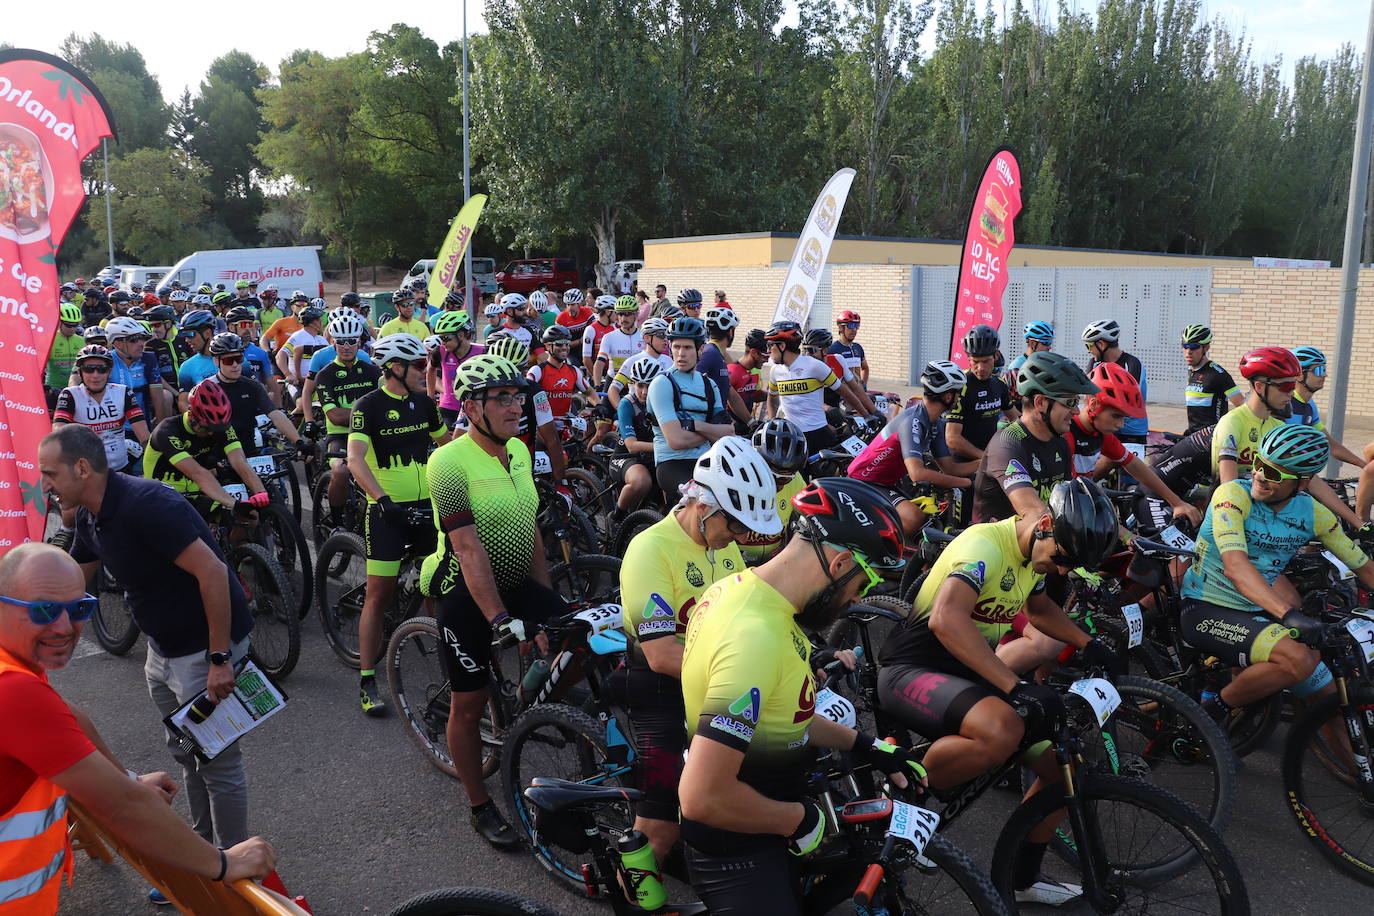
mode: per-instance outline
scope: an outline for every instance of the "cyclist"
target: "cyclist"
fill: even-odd
[[[1177,494],[1183,494],[1191,498],[1194,489],[1207,483],[1211,478],[1211,445],[1215,426],[1210,426],[1196,431],[1172,444],[1166,451],[1154,453],[1149,464],[1165,486]]]
[[[83,336],[79,333],[82,316],[80,307],[72,303],[62,303],[59,308],[59,323],[46,364],[45,379],[45,391],[49,412],[55,409],[59,394],[71,384],[75,368],[75,356],[86,345]]]
[[[654,455],[657,483],[669,505],[677,502],[680,487],[690,480],[697,458],[707,451],[711,443],[734,432],[733,424],[729,423],[722,397],[712,382],[696,370],[698,355],[705,338],[705,329],[700,319],[684,317],[673,320],[667,333],[674,366],[651,381],[648,391],[647,411],[654,429]]]
[[[916,484],[926,484],[958,490],[972,486],[971,478],[928,468],[925,455],[929,454],[939,463],[949,464],[952,460],[943,438],[939,434],[939,419],[960,397],[965,387],[965,375],[957,365],[949,361],[940,360],[928,363],[921,374],[922,399],[898,413],[853,460],[847,468],[847,476],[870,483],[887,493],[902,521],[905,534],[912,537],[925,523],[927,513],[897,486],[905,478]]]
[[[528,300],[528,316],[532,329],[541,332],[554,324],[559,311],[556,304],[550,302],[550,296],[545,290],[541,289],[532,293]]]
[[[1292,351],[1299,364],[1301,372],[1291,403],[1291,414],[1287,419],[1287,423],[1309,425],[1326,434],[1334,457],[1343,462],[1363,469],[1368,462],[1334,439],[1326,428],[1314,399],[1315,395],[1325,386],[1327,362],[1323,352],[1317,348],[1309,346],[1300,346]]]
[[[1119,323],[1110,318],[1090,323],[1083,331],[1082,338],[1092,358],[1089,371],[1102,363],[1115,363],[1128,371],[1138,382],[1143,400],[1148,399],[1148,387],[1145,368],[1138,358],[1122,350],[1119,344],[1121,329]],[[1146,458],[1145,446],[1149,430],[1147,415],[1128,418],[1117,437],[1127,449],[1143,460]]]
[[[430,334],[429,324],[423,319],[427,314],[427,308],[419,311],[417,316],[417,300],[414,290],[404,287],[394,294],[392,303],[396,310],[396,316],[382,325],[378,332],[379,338],[397,334],[409,334],[421,340]]]
[[[215,377],[231,403],[231,425],[241,445],[249,455],[257,455],[256,432],[260,417],[266,417],[286,440],[294,445],[302,457],[310,452],[314,443],[302,436],[283,411],[272,402],[265,387],[257,380],[245,375],[246,355],[246,344],[239,335],[229,332],[216,335],[212,340],[208,350],[217,368]]]
[[[714,381],[727,400],[730,412],[737,421],[748,422],[747,406],[730,383],[729,366],[734,360],[729,350],[733,343],[739,318],[732,309],[713,306],[705,309],[702,318],[709,339],[702,349],[697,370]],[[684,290],[679,299],[685,294],[695,293],[699,305],[701,294],[695,290]]]
[[[731,385],[740,395],[744,402],[751,419],[760,415],[767,397],[760,385],[760,369],[767,361],[767,343],[762,329],[751,329],[745,337],[743,353],[738,360],[728,366]]]
[[[439,339],[441,347],[436,351],[431,352],[429,368],[427,372],[427,389],[431,397],[437,396],[440,413],[449,430],[456,428],[461,408],[453,392],[453,381],[456,370],[464,361],[485,352],[485,347],[473,343],[473,325],[466,311],[446,311],[439,314],[433,322],[434,335]],[[331,332],[337,333],[331,321]]]
[[[1227,718],[1231,710],[1287,689],[1306,697],[1330,683],[1330,673],[1320,662],[1319,648],[1324,625],[1301,611],[1302,598],[1281,573],[1296,553],[1315,537],[1369,588],[1374,588],[1374,567],[1343,531],[1337,519],[1306,491],[1330,458],[1330,445],[1324,434],[1310,426],[1278,424],[1266,430],[1252,457],[1253,478],[1247,483],[1237,478],[1223,483],[1215,490],[1197,541],[1198,560],[1190,566],[1183,583],[1180,622],[1184,639],[1196,648],[1244,668],[1216,697],[1205,699],[1203,706],[1217,722]]]
[[[718,440],[698,458],[681,500],[666,517],[635,536],[626,550],[620,577],[623,625],[628,638],[626,691],[629,717],[634,726],[645,794],[636,811],[635,828],[647,834],[658,861],[663,862],[679,838],[677,784],[686,743],[681,682],[683,645],[692,608],[711,584],[746,569],[736,540],[751,533],[779,538],[783,527],[776,510],[777,493],[771,471],[761,455],[744,438],[728,436]]]
[[[274,284],[268,284],[259,291],[259,299],[262,305],[257,314],[259,327],[255,333],[249,337],[258,338],[277,321],[286,316],[279,304],[281,301],[278,296],[278,290]]]
[[[182,351],[176,344],[179,316],[176,305],[163,305],[149,310],[144,316],[152,336],[147,345],[147,350],[153,353],[158,362],[160,374],[164,384],[170,389],[175,389],[178,384],[178,372],[183,355]],[[174,291],[173,296],[174,302],[186,302],[184,291]],[[182,295],[182,299],[174,299],[177,294]]]
[[[857,413],[864,414],[862,403],[847,390],[841,388],[841,381],[828,366],[814,358],[801,353],[802,332],[799,323],[791,321],[779,321],[770,326],[765,336],[769,349],[772,367],[767,384],[768,403],[767,414],[769,418],[781,415],[793,421],[805,434],[810,455],[835,444],[835,431],[827,424],[822,389],[836,389]],[[880,426],[887,418],[871,415],[870,426]]]
[[[326,436],[326,452],[347,452],[352,408],[359,398],[376,390],[382,373],[360,350],[363,328],[363,320],[351,311],[339,310],[329,323],[336,351],[332,360],[318,371],[313,381],[315,398],[324,417]],[[331,458],[331,475],[327,490],[327,499],[332,516],[347,502],[350,473],[344,459]],[[303,397],[302,408],[305,422],[314,423],[314,402]]]
[[[119,317],[126,317],[134,299],[129,293],[122,290],[117,290],[109,295],[108,301],[110,310],[109,314],[100,320],[101,326],[105,326],[109,320]]]
[[[505,319],[500,329],[508,336],[513,337],[531,351],[535,350],[535,340],[533,331],[525,325],[524,319],[528,309],[528,301],[525,296],[517,293],[509,293],[503,296],[500,303],[504,313]]]
[[[815,746],[838,749],[893,776],[898,786],[925,777],[912,752],[814,715],[815,687],[806,630],[824,630],[840,612],[880,580],[873,567],[901,568],[903,548],[899,520],[884,495],[863,482],[828,477],[814,482],[795,498],[794,536],[778,554],[759,567],[723,578],[707,589],[692,610],[680,669],[690,748],[679,783],[683,838],[694,891],[713,913],[801,914],[793,861],[818,847],[829,823],[826,811],[806,797]]]
[[[1051,322],[1040,320],[1035,320],[1027,323],[1024,328],[1025,348],[1023,354],[1013,359],[1005,369],[1014,381],[1016,373],[1030,356],[1037,352],[1047,352],[1052,349],[1054,340],[1054,330]]]
[[[144,476],[160,481],[182,493],[205,515],[211,509],[204,499],[233,510],[238,501],[231,497],[217,479],[214,468],[225,460],[250,493],[247,503],[258,508],[270,502],[265,487],[247,462],[242,446],[231,424],[232,405],[216,378],[207,378],[193,387],[188,396],[189,410],[161,421],[153,431],[143,455]]]
[[[604,295],[596,298],[594,303],[595,317],[586,327],[582,336],[582,363],[584,370],[595,378],[594,368],[602,340],[606,335],[616,328],[614,320],[616,297]]]
[[[53,419],[53,429],[70,422],[90,427],[101,438],[109,468],[113,471],[124,470],[129,463],[139,457],[149,437],[149,430],[146,418],[129,389],[125,385],[109,382],[115,356],[106,348],[95,343],[82,348],[74,358],[75,371],[80,379],[79,383],[62,389],[57,396]],[[126,438],[125,427],[132,431],[133,441]],[[74,517],[67,519],[64,506],[64,521],[70,526]]]
[[[214,334],[215,318],[208,309],[197,308],[185,313],[180,321],[177,340],[183,354],[178,370],[178,386],[183,393],[188,391],[200,381],[213,375],[216,369],[206,350]]]
[[[665,370],[656,359],[646,360],[641,357],[630,361],[623,370],[629,377],[629,393],[618,402],[617,415],[620,437],[620,447],[608,463],[613,482],[619,489],[616,506],[611,515],[611,525],[618,524],[624,516],[638,507],[654,485],[654,438],[646,407],[650,382]],[[660,320],[651,318],[645,324]]]
[[[949,411],[943,426],[944,441],[950,454],[958,464],[953,472],[971,475],[975,473],[986,449],[1001,421],[1012,422],[1020,416],[1017,403],[1007,383],[995,374],[995,366],[1000,340],[997,330],[981,324],[969,329],[962,342],[971,369],[965,375],[964,389]],[[956,525],[966,527],[972,517],[973,495],[971,488],[957,491]]]
[[[802,353],[824,363],[841,381],[840,391],[847,391],[859,400],[866,415],[872,415],[879,412],[858,380],[857,376],[840,356],[828,351],[833,344],[833,335],[825,328],[811,328],[804,334],[802,345]],[[836,390],[824,389],[823,398],[828,410],[833,408],[837,409],[840,402],[840,395]]]
[[[606,397],[611,405],[617,409],[622,398],[622,394],[630,385],[632,367],[641,362],[649,362],[657,365],[665,372],[673,368],[673,360],[669,350],[667,334],[670,323],[663,318],[648,318],[639,330],[645,346],[641,353],[625,361],[606,387]]]
[[[163,384],[157,357],[146,349],[151,335],[139,321],[128,317],[111,318],[105,327],[111,351],[115,357],[110,381],[130,388],[145,417],[152,416],[159,421],[171,413],[171,398]]]
[[[605,381],[616,373],[626,361],[642,352],[645,346],[642,336],[636,328],[637,307],[632,297],[626,296],[616,300],[615,311],[616,327],[601,337],[593,368],[593,378],[597,387],[604,390]]]
[[[1185,394],[1187,421],[1186,436],[1203,427],[1214,426],[1229,409],[1240,405],[1244,399],[1229,372],[1208,357],[1213,338],[1211,329],[1203,325],[1186,326],[1181,335],[1181,344],[1188,369],[1188,379]]]
[[[776,508],[782,527],[777,534],[767,534],[756,531],[751,531],[735,539],[748,566],[755,566],[771,558],[783,545],[786,528],[792,517],[794,510],[792,499],[806,487],[807,481],[801,472],[806,463],[807,455],[804,435],[796,425],[782,417],[762,422],[751,437],[751,443],[768,465],[777,489]]]
[[[276,320],[264,331],[259,341],[259,346],[273,356],[275,362],[277,353],[285,344],[289,337],[302,327],[297,314],[309,305],[309,298],[302,290],[297,290],[292,293],[288,306],[289,312]]]
[[[1060,353],[1038,352],[1031,355],[1018,371],[1017,388],[1024,409],[1019,419],[996,432],[989,444],[975,480],[974,521],[990,522],[1016,515],[1026,518],[1039,517],[1054,486],[1072,476],[1073,466],[1070,445],[1066,437],[1081,394],[1096,394],[1099,390],[1076,364]]]
[[[434,520],[440,534],[434,553],[423,561],[421,591],[437,600],[436,621],[442,637],[442,659],[451,692],[447,736],[450,755],[470,805],[472,827],[497,848],[515,849],[521,842],[486,791],[482,773],[480,724],[488,704],[490,649],[495,628],[507,626],[523,640],[533,637],[542,653],[548,653],[547,639],[537,624],[566,610],[565,601],[551,589],[544,548],[536,521],[539,499],[533,480],[531,452],[516,436],[527,395],[525,378],[517,366],[489,351],[465,362],[456,370],[454,392],[462,405],[469,432],[438,449],[429,461],[427,475]]]
[[[846,309],[837,316],[836,321],[838,339],[834,340],[829,347],[829,352],[839,357],[859,381],[860,388],[866,390],[870,372],[863,346],[855,340],[862,321],[858,312]]]
[[[592,391],[580,367],[569,360],[571,338],[568,329],[554,323],[544,330],[542,338],[549,358],[544,362],[533,366],[526,373],[534,389],[542,391],[545,395],[557,429],[561,431],[566,425],[566,418],[571,408],[573,395]]]
[[[444,442],[449,436],[433,400],[426,395],[423,385],[429,359],[420,340],[412,334],[382,335],[373,350],[374,361],[381,372],[382,387],[358,397],[353,406],[348,444],[348,470],[368,501],[364,532],[366,547],[366,594],[359,624],[360,704],[363,713],[376,717],[386,715],[386,706],[376,685],[375,666],[380,655],[384,612],[394,599],[397,576],[408,546],[420,554],[433,549],[434,529],[411,521],[411,509],[428,508],[429,491],[426,469],[431,444]]]
[[[310,358],[315,351],[328,346],[328,341],[322,334],[325,311],[322,305],[323,300],[316,300],[299,312],[300,329],[291,334],[286,343],[276,354],[276,365],[285,376],[288,383],[294,385],[301,384],[306,374],[303,364],[308,369]]]
[[[1036,628],[1082,651],[1086,663],[1116,669],[1115,653],[1107,645],[1080,630],[1046,591],[1046,575],[1075,568],[1096,569],[1116,544],[1119,522],[1112,504],[1095,482],[1079,478],[1054,485],[1046,506],[1038,511],[968,528],[945,547],[918,592],[907,620],[886,640],[880,651],[879,697],[882,708],[924,737],[936,739],[923,759],[932,787],[948,788],[978,777],[1007,761],[1027,739],[1040,742],[1054,737],[1064,717],[1063,699],[1054,688],[1024,679],[995,649],[1023,607]],[[1013,884],[1017,903],[1065,904],[1081,895],[1081,888],[1040,879],[1039,867],[1056,825],[1052,818],[1031,833],[1032,843],[1020,850],[1014,865]],[[1039,778],[1026,795],[1062,778],[1054,756],[1041,753],[1032,764]]]
[[[566,468],[566,457],[562,449],[553,415],[547,396],[543,390],[530,387],[527,378],[527,396],[522,402],[522,408],[517,435],[533,454],[542,451],[549,457],[551,472],[555,481],[563,481]],[[523,372],[529,367],[530,357],[528,349],[517,339],[503,334],[489,339],[487,352],[507,360]]]
[[[484,306],[483,314],[487,322],[480,331],[479,339],[481,343],[485,344],[490,334],[500,329],[504,315],[504,311],[499,303],[493,302]]]
[[[567,307],[556,315],[555,322],[568,330],[570,337],[570,360],[578,366],[583,366],[583,336],[586,329],[593,319],[594,312],[584,304],[584,296],[582,290],[574,288],[566,291],[563,296],[563,303]]]

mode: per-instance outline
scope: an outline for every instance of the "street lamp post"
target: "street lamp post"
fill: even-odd
[[[462,109],[464,204],[471,197],[470,176],[468,57],[467,0],[463,4],[462,80]],[[468,241],[464,256],[465,296],[476,293],[473,282],[473,257],[471,240]],[[477,302],[465,302],[468,314],[474,317]],[[473,321],[480,320],[478,315]]]

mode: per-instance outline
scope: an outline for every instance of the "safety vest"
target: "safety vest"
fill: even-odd
[[[67,831],[67,795],[59,786],[39,776],[13,807],[0,813],[0,916],[56,914],[62,874],[70,875],[72,868]],[[46,682],[46,678],[24,665],[4,650],[0,648],[0,674],[15,672],[38,678]]]

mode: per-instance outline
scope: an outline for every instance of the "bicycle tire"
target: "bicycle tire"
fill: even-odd
[[[123,590],[102,564],[97,574],[97,608],[91,619],[94,635],[99,645],[108,653],[118,656],[126,655],[136,643],[141,632],[133,617]]]
[[[622,561],[619,557],[597,554],[581,554],[573,557],[570,563],[559,563],[550,567],[549,576],[551,587],[567,601],[591,604],[620,603],[620,584],[619,577]]]
[[[317,557],[315,598],[322,629],[330,647],[344,664],[356,669],[360,667],[358,626],[366,593],[366,549],[362,537],[352,532],[337,531],[326,540]]]
[[[629,513],[621,522],[614,534],[614,542],[611,554],[615,556],[623,557],[631,540],[641,531],[660,521],[666,516],[653,508],[642,508]]]
[[[270,539],[271,547],[264,543],[285,574],[294,596],[299,619],[306,617],[313,602],[314,579],[311,557],[304,534],[289,508],[279,503],[270,503],[264,507],[259,507],[258,535],[265,541]]]
[[[495,889],[474,887],[452,887],[422,893],[407,900],[391,910],[386,916],[559,916],[558,912],[526,897]]]
[[[1248,895],[1239,867],[1215,829],[1192,807],[1156,786],[1124,777],[1101,774],[1079,769],[1075,794],[1088,803],[1087,810],[1098,817],[1104,804],[1122,804],[1153,815],[1159,826],[1142,829],[1113,829],[1101,827],[1096,831],[1103,840],[1157,839],[1166,826],[1178,834],[1180,844],[1167,846],[1161,863],[1122,862],[1107,851],[1109,890],[1128,899],[1133,892],[1174,891],[1191,899],[1194,911],[1240,916],[1250,914]],[[1014,913],[1017,909],[1011,884],[1015,858],[1033,828],[1066,804],[1063,784],[1047,786],[1023,802],[1009,817],[995,844],[991,872],[995,888]],[[1083,884],[1077,866],[1046,858],[1043,866],[1049,880],[1063,880],[1072,875],[1074,884]],[[1117,912],[1155,912],[1157,907],[1131,907],[1126,899]],[[1210,881],[1207,897],[1217,894],[1217,909],[1209,902],[1196,902]],[[1192,869],[1178,874],[1175,863],[1191,860]],[[1180,855],[1179,846],[1192,847]]]
[[[299,527],[303,517],[303,505],[301,491],[301,480],[294,460],[288,460],[284,463],[285,473],[283,478],[292,514]]]
[[[325,473],[318,475],[311,487],[312,515],[312,538],[318,551],[332,534],[342,531],[347,531],[361,535],[363,525],[362,508],[357,490],[350,484],[347,500],[339,510],[335,511],[329,507],[327,495],[330,477],[328,468]]]
[[[388,684],[407,734],[436,768],[454,778],[458,775],[449,750],[446,731],[450,705],[449,684],[440,655],[442,643],[437,621],[432,617],[418,616],[406,620],[396,627],[388,643],[384,660]],[[482,770],[484,778],[494,774],[499,766],[501,744],[508,718],[501,703],[499,686],[492,684],[485,717],[481,726],[484,751]],[[416,670],[410,659],[416,657],[431,659],[430,671],[411,677],[404,672]]]
[[[568,467],[565,472],[565,480],[574,493],[574,504],[593,518],[609,514],[615,505],[611,487],[606,484],[605,479],[584,468]]]
[[[530,839],[535,858],[563,888],[580,896],[587,895],[580,867],[587,854],[573,852],[538,837],[527,802],[521,793],[534,776],[551,776],[581,782],[592,781],[604,785],[629,785],[633,778],[628,766],[621,767],[611,760],[606,741],[605,726],[580,709],[559,703],[533,705],[520,715],[510,727],[502,751],[501,767],[503,792],[514,823]],[[550,746],[559,739],[575,749],[573,766],[556,767],[545,761],[537,761],[532,751],[541,741]],[[624,830],[632,825],[629,803],[609,805],[597,811],[596,821]],[[545,730],[552,734],[543,738]]]
[[[1355,774],[1351,772],[1343,779],[1330,771],[1334,761],[1318,759],[1320,752],[1312,746],[1324,725],[1334,720],[1344,732],[1338,697],[1332,694],[1309,706],[1289,728],[1282,757],[1281,772],[1289,807],[1300,829],[1318,849],[1327,862],[1364,884],[1374,886],[1374,839],[1366,839],[1359,849],[1348,849],[1336,834],[1344,834],[1344,825],[1351,820],[1358,825],[1368,824]],[[1331,804],[1317,800],[1318,776],[1326,787],[1323,796],[1342,797],[1353,802],[1355,810],[1353,819],[1322,816],[1332,810]]]
[[[230,556],[231,564],[245,591],[254,619],[254,628],[250,654],[261,669],[279,680],[287,677],[298,662],[301,643],[300,617],[291,601],[291,591],[285,574],[267,549],[253,542],[235,546]]]
[[[1238,757],[1244,757],[1264,746],[1277,728],[1282,718],[1285,695],[1280,691],[1269,698],[1237,708],[1228,723],[1227,734]]]

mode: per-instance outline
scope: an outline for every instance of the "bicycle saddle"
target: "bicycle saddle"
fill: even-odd
[[[586,810],[603,806],[609,803],[638,801],[643,793],[636,789],[580,783],[553,778],[536,777],[523,794],[535,806],[551,814],[580,809]]]

